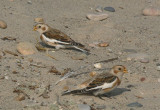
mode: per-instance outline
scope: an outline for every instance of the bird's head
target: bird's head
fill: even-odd
[[[36,25],[35,25],[33,30],[36,31],[37,31],[41,34],[49,30],[49,26],[45,24],[38,24]]]
[[[116,76],[120,78],[121,79],[124,73],[128,73],[128,72],[125,66],[119,65],[114,66],[111,70],[111,73]]]

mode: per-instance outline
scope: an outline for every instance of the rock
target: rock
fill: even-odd
[[[20,101],[25,100],[25,95],[23,94],[19,94],[15,99],[15,100]]]
[[[152,7],[148,7],[150,8],[145,8],[142,12],[143,15],[148,16],[159,16],[160,14],[160,9]]]
[[[44,19],[42,18],[36,18],[33,20],[37,23],[44,23]]]
[[[145,78],[143,77],[141,78],[140,79],[141,82],[145,81]]]
[[[96,106],[96,109],[100,110],[104,109],[105,110],[106,108],[106,106],[104,105],[98,105],[100,106]]]
[[[137,102],[134,102],[127,105],[129,107],[143,107],[143,105]]]
[[[90,20],[99,21],[106,19],[109,17],[108,14],[104,13],[99,13],[97,14],[87,14],[87,18]]]
[[[90,106],[89,106],[86,104],[79,104],[78,107],[79,110],[91,110]]]
[[[98,46],[101,47],[105,47],[109,46],[109,44],[105,42],[101,43],[99,43]]]
[[[158,82],[160,83],[160,78],[158,78]]]
[[[7,23],[5,21],[1,20],[0,21],[0,28],[5,29],[7,28]]]
[[[144,53],[132,53],[134,54],[130,54],[127,56],[127,60],[133,60],[131,59],[140,60],[146,58],[148,58],[150,56]]]
[[[79,54],[81,55],[77,55],[70,57],[74,60],[82,60],[86,58],[88,56],[85,54]]]
[[[103,10],[101,6],[97,6],[95,10],[98,12],[103,12]]]
[[[105,7],[104,10],[107,11],[111,12],[115,12],[115,9],[112,7]]]
[[[27,1],[28,4],[32,4],[32,2],[31,1]]]
[[[93,65],[95,66],[94,67],[98,69],[102,68],[102,67],[101,63],[97,63]]]
[[[139,62],[144,63],[149,63],[149,59],[147,58],[143,58],[139,60],[141,61]]]
[[[28,42],[19,42],[21,43],[17,44],[17,51],[23,55],[29,55],[34,54],[38,52],[36,48],[32,43]]]

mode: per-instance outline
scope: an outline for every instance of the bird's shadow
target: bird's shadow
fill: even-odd
[[[104,96],[109,97],[116,96],[128,91],[132,91],[130,89],[122,88],[117,88],[112,91],[108,93],[104,94]]]

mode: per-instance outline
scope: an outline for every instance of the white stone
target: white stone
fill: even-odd
[[[110,16],[109,15],[105,13],[99,13],[97,14],[87,14],[87,18],[90,20],[99,21],[106,19]]]

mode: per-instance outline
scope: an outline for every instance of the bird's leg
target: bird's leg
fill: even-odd
[[[106,101],[105,100],[105,99],[100,96],[102,95],[98,95],[99,99]]]

